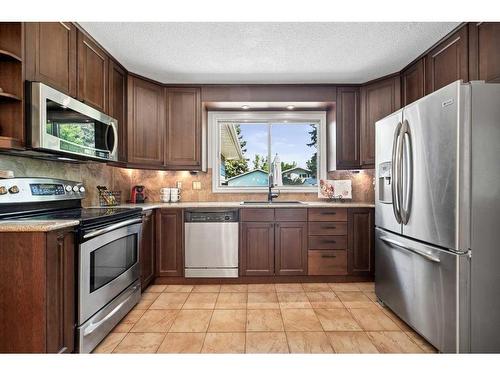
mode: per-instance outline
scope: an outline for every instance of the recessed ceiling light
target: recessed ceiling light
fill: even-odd
[[[241,108],[245,110],[249,109],[251,107],[248,105],[243,105]]]
[[[289,110],[292,110],[296,107],[293,105],[288,105],[286,108]]]

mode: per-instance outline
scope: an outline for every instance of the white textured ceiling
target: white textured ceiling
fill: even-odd
[[[130,71],[166,83],[362,83],[398,71],[457,26],[457,23],[422,22],[404,23],[204,23],[109,23],[82,22],[82,26],[103,46]]]

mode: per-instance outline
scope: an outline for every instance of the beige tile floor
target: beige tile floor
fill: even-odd
[[[146,290],[138,304],[102,342],[93,353],[436,353],[435,349],[390,311],[377,303],[373,283],[295,283],[291,284],[187,285],[153,285]]]

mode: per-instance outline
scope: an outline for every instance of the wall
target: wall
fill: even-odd
[[[79,164],[48,161],[12,156],[0,155],[0,170],[13,170],[16,177],[51,177],[78,181],[82,181],[87,189],[87,198],[82,202],[84,206],[98,205],[96,185],[104,185],[111,189],[122,191],[122,202],[126,201],[129,197],[131,187],[135,185],[142,185],[146,186],[148,196],[150,201],[159,201],[159,188],[164,187],[174,187],[179,180],[182,184],[182,201],[229,201],[260,200],[267,199],[266,194],[242,194],[212,193],[211,188],[211,169],[206,173],[199,173],[193,176],[188,172],[157,171],[129,169],[113,167],[100,163],[85,163]],[[374,202],[373,170],[365,170],[358,173],[347,171],[336,171],[329,174],[330,179],[351,179],[353,187],[353,202]],[[291,200],[314,201],[319,200],[316,193],[287,193],[284,199]],[[192,181],[201,181],[202,190],[192,190]]]

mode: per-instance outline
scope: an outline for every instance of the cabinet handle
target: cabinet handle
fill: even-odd
[[[323,255],[320,257],[325,258],[336,258],[336,255]]]
[[[325,215],[336,215],[336,212],[323,212],[320,214]]]
[[[327,229],[336,229],[336,226],[325,226],[322,228]]]
[[[336,243],[336,240],[323,240],[323,243]]]

